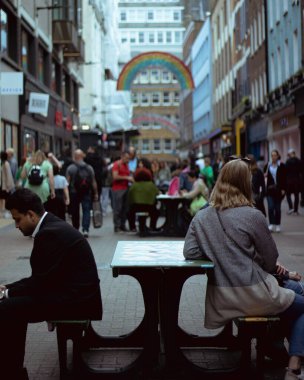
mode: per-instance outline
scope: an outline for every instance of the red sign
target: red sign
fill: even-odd
[[[65,122],[66,130],[71,131],[72,131],[72,122],[71,118],[67,117]]]
[[[55,125],[58,127],[62,127],[63,125],[63,121],[62,112],[58,111],[56,111],[55,114]]]

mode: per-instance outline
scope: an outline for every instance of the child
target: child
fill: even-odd
[[[57,196],[53,199],[49,199],[47,203],[47,211],[51,212],[55,215],[64,220],[65,220],[66,206],[68,206],[70,202],[69,195],[68,187],[68,183],[65,177],[59,174],[59,168],[57,165],[53,165],[54,181],[55,195]]]

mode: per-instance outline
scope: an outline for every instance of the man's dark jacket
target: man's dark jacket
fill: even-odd
[[[10,284],[6,285],[9,290],[9,297],[31,296],[38,299],[43,299],[46,304],[49,302],[52,306],[50,318],[73,319],[85,318],[98,320],[102,318],[102,306],[98,275],[95,260],[91,249],[85,238],[75,229],[69,224],[50,213],[48,213],[44,219],[37,234],[34,239],[33,249],[31,254],[30,261],[32,272],[31,276]]]

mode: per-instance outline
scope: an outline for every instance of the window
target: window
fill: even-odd
[[[154,12],[152,11],[148,11],[147,18],[149,20],[154,20]]]
[[[177,31],[175,31],[174,34],[175,39],[175,43],[180,43],[181,41],[181,32]]]
[[[147,105],[148,103],[148,97],[146,93],[142,93],[141,96],[141,102],[143,105]]]
[[[66,93],[65,88],[66,90],[66,75],[63,71],[62,75],[61,90],[61,97],[64,99],[62,100],[66,100]]]
[[[157,40],[159,43],[163,43],[163,32],[157,32]]]
[[[29,48],[28,34],[24,31],[22,31],[21,40],[21,52],[22,64],[22,68],[27,71],[28,71],[28,66]]]
[[[149,32],[149,43],[154,43],[155,41],[155,39],[154,32]]]
[[[156,93],[152,93],[152,103],[153,105],[161,103],[160,102],[160,94],[155,92]]]
[[[22,68],[27,71],[33,75],[36,75],[36,70],[35,63],[37,56],[37,52],[35,48],[35,41],[32,35],[29,33],[24,29],[22,29],[21,34],[21,52],[22,64]]]
[[[170,80],[170,75],[168,71],[162,71],[162,81],[166,83],[168,83]]]
[[[155,83],[159,83],[160,79],[160,75],[159,70],[152,70],[151,73],[151,82]]]
[[[276,85],[275,78],[275,64],[274,55],[272,52],[271,57],[271,84],[270,88],[271,90],[275,89]]]
[[[126,11],[121,11],[120,16],[120,20],[122,21],[126,21],[127,20],[127,16]]]
[[[39,45],[38,52],[38,79],[43,83],[47,85],[48,84],[47,81],[48,77],[47,72],[48,71],[47,52],[40,46]]]
[[[127,42],[127,38],[126,37],[122,37],[121,40],[122,44],[123,43]]]
[[[179,92],[174,92],[174,103],[179,103],[180,99],[179,94]]]
[[[149,140],[147,139],[143,139],[142,142],[142,151],[149,151]]]
[[[177,78],[175,74],[173,74],[173,82],[176,83],[177,83]]]
[[[130,35],[130,43],[136,43],[136,33],[135,32],[131,32]]]
[[[165,141],[165,150],[169,151],[167,150],[171,151],[172,143],[170,139],[165,139],[164,143]]]
[[[167,43],[171,43],[172,41],[172,32],[171,31],[167,31],[166,34],[166,41]]]
[[[256,51],[258,47],[258,39],[257,26],[257,22],[255,18],[253,22],[254,36],[254,51]]]
[[[144,71],[141,71],[140,76],[140,83],[148,83],[148,73],[145,69]]]
[[[173,20],[176,21],[180,21],[180,12],[176,11],[174,11],[173,14]]]
[[[258,13],[258,45],[260,46],[262,43],[262,20],[261,13]]]
[[[284,51],[285,61],[284,65],[285,69],[285,80],[287,80],[288,79],[290,75],[289,62],[289,51],[288,40],[285,40],[284,48],[285,52]]]
[[[52,90],[58,94],[60,94],[60,68],[59,64],[55,61],[52,61],[51,72],[51,82],[50,86]]]
[[[160,139],[154,139],[153,142],[153,146],[155,151],[160,151]]]
[[[132,95],[132,102],[133,104],[137,104],[138,102],[138,93],[137,92],[133,92]]]
[[[163,103],[166,104],[170,103],[170,93],[168,92],[164,92],[163,95]]]
[[[4,10],[0,9],[0,51],[4,53],[7,52],[8,48],[8,19],[7,14]]]
[[[278,80],[278,85],[283,82],[282,73],[282,65],[281,56],[281,52],[280,48],[277,48],[277,64]]]
[[[145,41],[144,37],[144,33],[143,32],[139,32],[138,37],[138,38],[139,43],[144,43]]]
[[[294,68],[294,72],[298,71],[299,67],[299,54],[298,37],[298,33],[296,29],[293,34],[293,54]]]

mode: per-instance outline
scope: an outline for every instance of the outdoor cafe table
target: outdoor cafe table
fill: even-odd
[[[161,234],[164,236],[179,236],[179,230],[177,222],[178,220],[178,210],[180,206],[189,201],[187,198],[180,196],[172,196],[165,194],[161,194],[156,197],[157,200],[161,202],[164,206],[165,212],[165,222],[161,229]]]
[[[202,337],[188,334],[178,326],[178,319],[179,303],[183,286],[186,280],[193,275],[204,274],[213,267],[213,262],[201,260],[184,260],[183,251],[184,241],[118,241],[111,265],[114,277],[121,275],[129,275],[137,279],[141,287],[145,309],[142,334],[144,335],[143,343],[146,351],[146,365],[151,365],[156,362],[162,367],[172,368],[187,362],[181,350],[181,346],[208,347],[217,346],[220,341],[223,347],[222,337],[228,333],[224,331],[216,337]]]

